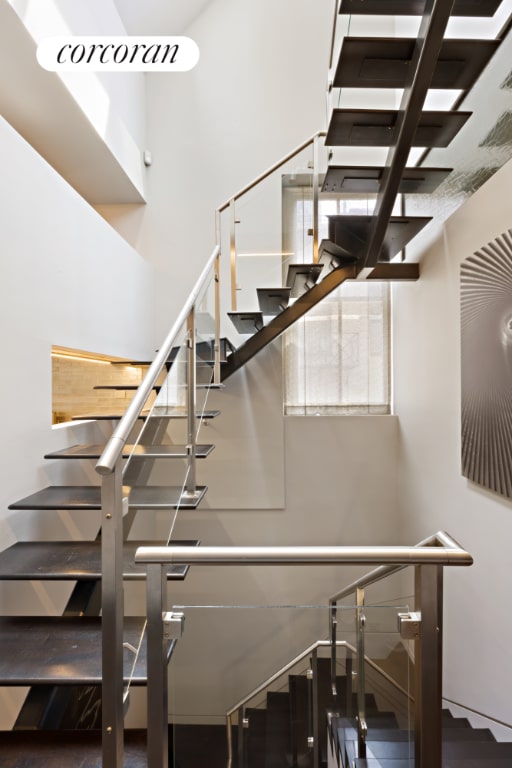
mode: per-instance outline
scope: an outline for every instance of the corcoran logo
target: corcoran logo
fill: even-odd
[[[181,72],[191,70],[199,61],[199,48],[191,38],[180,36],[175,37],[153,36],[121,36],[115,37],[70,36],[45,38],[37,47],[37,58],[40,65],[46,70],[59,72],[94,71],[106,71]]]

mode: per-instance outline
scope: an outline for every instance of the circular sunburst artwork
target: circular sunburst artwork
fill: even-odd
[[[461,266],[461,418],[462,474],[469,479],[498,493],[512,498],[512,230],[508,230],[464,261]]]

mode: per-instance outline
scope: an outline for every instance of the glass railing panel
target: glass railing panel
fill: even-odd
[[[257,293],[257,288],[279,288],[285,286],[288,267],[297,257],[297,250],[306,248],[310,259],[313,255],[313,221],[312,214],[307,218],[302,218],[297,232],[291,233],[286,229],[289,218],[286,214],[287,206],[301,205],[302,200],[313,201],[314,159],[313,142],[234,200],[232,205],[221,213],[221,247],[225,256],[223,269],[229,267],[228,275],[223,271],[223,278],[229,287],[226,305],[231,309],[243,312],[259,311],[260,306]],[[244,339],[238,339],[233,325],[229,321],[222,333],[234,339],[236,347]],[[226,298],[226,286],[222,294]],[[288,245],[293,240],[293,246]]]
[[[211,765],[227,765],[228,751],[231,755],[231,765],[241,768],[259,764],[316,766],[325,760],[329,750],[339,753],[339,729],[350,729],[343,737],[352,740],[354,727],[357,733],[358,685],[364,678],[366,711],[377,719],[381,708],[391,706],[385,677],[381,682],[377,662],[388,657],[397,645],[396,615],[402,606],[370,607],[367,612],[366,640],[369,653],[363,656],[363,674],[357,672],[359,660],[355,622],[357,610],[353,605],[340,609],[340,640],[337,656],[336,692],[332,691],[330,649],[324,634],[329,611],[326,606],[196,605],[174,605],[173,610],[185,614],[184,632],[173,653],[169,667],[169,720],[172,726],[172,755],[176,765],[187,766],[192,759]],[[391,721],[382,715],[385,726],[391,730]]]
[[[372,758],[398,757],[411,760],[414,756],[414,745],[412,697],[412,665],[414,656],[409,641],[403,641],[398,630],[398,615],[408,611],[408,605],[362,606],[345,608],[338,611],[338,637],[346,638],[352,652],[350,661],[352,670],[352,713],[348,716],[342,716],[331,721],[338,751],[339,763],[351,764],[357,755]]]
[[[128,448],[128,460],[125,465],[123,480],[127,486],[155,487],[155,506],[149,513],[145,508],[138,514],[128,513],[125,517],[125,535],[128,541],[141,543],[166,545],[180,538],[177,533],[178,522],[182,512],[190,505],[190,476],[194,473],[193,487],[201,488],[200,462],[191,464],[191,452],[200,457],[207,454],[209,448],[202,443],[199,435],[208,407],[208,394],[213,381],[215,334],[215,275],[213,270],[197,298],[192,325],[192,314],[177,334],[172,349],[157,382],[156,390],[144,410],[140,429]],[[145,615],[144,587],[143,583],[126,583],[126,589],[130,591],[130,606],[136,615]],[[144,646],[147,627],[144,628],[138,643],[124,651],[133,657],[135,671],[137,657]],[[196,361],[194,381],[190,380],[190,339],[195,341]],[[191,385],[195,382],[195,397],[190,399]],[[194,419],[188,419],[191,405],[194,405]],[[131,681],[126,688],[125,695],[130,691]],[[192,539],[182,543],[194,544]]]

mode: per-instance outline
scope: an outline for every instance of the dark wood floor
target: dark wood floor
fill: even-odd
[[[102,768],[101,751],[101,732],[93,730],[71,731],[27,731],[0,732],[0,768]],[[169,728],[169,768],[225,768],[227,761],[226,730],[224,726],[194,726],[181,725]],[[125,768],[147,768],[145,731],[131,730],[125,733]]]

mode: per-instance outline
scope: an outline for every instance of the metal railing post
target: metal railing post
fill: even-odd
[[[312,723],[313,745],[313,764],[314,768],[319,768],[320,764],[320,724],[319,701],[318,680],[319,676],[318,671],[318,652],[315,647],[312,654],[311,664],[312,672]]]
[[[237,742],[238,760],[238,768],[245,768],[245,761],[244,738],[244,729],[245,725],[244,720],[244,707],[240,706],[238,710]]]
[[[221,382],[220,367],[220,326],[221,310],[220,287],[220,252],[215,259],[214,272],[214,286],[215,318],[214,360],[214,372],[213,383],[218,386]]]
[[[164,638],[164,625],[163,621],[164,601],[167,580],[165,568],[158,564],[149,564],[147,569],[147,750],[148,768],[168,768],[168,691],[166,642]]]
[[[118,461],[112,473],[104,476],[101,488],[102,527],[101,538],[102,573],[102,757],[103,765],[113,768],[123,768],[123,619],[124,613],[122,556],[123,544],[123,492],[121,462]]]
[[[187,495],[195,496],[196,490],[196,349],[195,326],[195,309],[193,306],[187,318],[187,435],[188,471],[187,475],[186,490]]]
[[[313,189],[313,262],[318,264],[319,256],[319,179],[319,137],[315,136],[313,143],[313,177],[312,181]]]
[[[367,732],[365,698],[365,618],[364,609],[365,593],[363,589],[358,588],[356,591],[356,627],[357,665],[358,669],[357,674],[357,712],[358,748],[358,755],[361,759],[366,757],[366,736]]]
[[[347,717],[352,717],[353,701],[353,654],[351,649],[347,647],[346,656],[346,666],[345,670],[346,678],[346,707]]]
[[[231,199],[229,204],[230,218],[230,262],[231,284],[231,301],[232,311],[237,311],[237,299],[236,295],[237,287],[237,264],[236,235],[236,219],[235,200]]]
[[[415,641],[415,702],[415,765],[419,768],[441,768],[442,752],[441,716],[442,706],[442,655],[443,567],[434,565],[423,565],[415,567],[415,606],[417,611],[421,611],[420,632]]]
[[[336,601],[330,603],[330,623],[331,659],[330,669],[331,689],[333,696],[337,695],[336,671],[337,661],[336,657],[337,643],[337,606]]]

